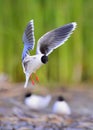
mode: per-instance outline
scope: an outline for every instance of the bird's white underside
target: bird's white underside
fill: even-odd
[[[24,86],[26,89],[30,75],[34,72],[42,65],[41,60],[41,56],[43,55],[40,50],[40,47],[38,47],[39,45],[38,43],[37,50],[37,55],[33,56],[31,56],[27,54],[27,55],[24,59],[22,64],[24,73],[25,73],[26,77],[26,81]],[[67,36],[62,42],[60,41],[59,40],[60,44],[59,44],[48,52],[47,55],[49,55],[52,51],[60,46],[66,42],[75,29],[77,24],[75,23],[77,22],[72,22],[73,26],[72,30],[70,32]],[[34,31],[34,24],[32,19],[30,22],[30,23],[32,26],[32,31]],[[27,66],[27,71],[25,66],[24,63],[25,62],[26,62],[29,61],[28,65]],[[23,37],[23,42],[24,41],[26,41],[26,39],[24,39],[26,37]],[[35,41],[34,41],[32,50],[34,47]],[[38,41],[39,42],[41,38],[42,40],[43,36],[42,36]],[[33,34],[34,36],[34,32],[32,32]]]
[[[35,110],[39,110],[43,109],[47,107],[51,100],[51,96],[49,95],[45,96],[45,97],[37,95],[32,95],[29,97],[25,98],[25,104],[30,108]]]
[[[53,113],[59,114],[63,114],[70,115],[71,114],[71,110],[68,104],[64,101],[60,102],[62,101],[56,101],[53,106]]]

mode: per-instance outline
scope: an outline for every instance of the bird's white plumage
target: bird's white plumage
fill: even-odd
[[[52,109],[53,113],[66,115],[70,115],[71,114],[71,110],[69,106],[66,101],[56,101],[54,104]]]
[[[25,103],[30,109],[37,110],[41,110],[47,107],[49,104],[51,100],[51,96],[49,95],[45,96],[45,97],[37,95],[33,95],[35,94],[31,95],[30,97],[26,97],[24,103],[25,101]]]
[[[22,64],[24,73],[25,73],[26,77],[26,81],[24,87],[25,89],[27,86],[29,78],[33,71],[34,74],[35,72],[38,68],[41,68],[39,67],[43,65],[43,63],[41,61],[41,56],[42,54],[38,55],[31,56],[27,55]]]
[[[29,51],[33,49],[35,44],[34,31],[34,23],[32,19],[28,24],[24,32],[23,37],[24,47],[22,55],[22,64],[23,70],[26,76],[26,80],[24,88],[25,87],[27,87],[28,81],[31,74],[33,73],[43,64],[41,60],[42,56],[46,55],[47,56],[55,49],[59,47],[60,46],[65,43],[72,33],[75,29],[77,24],[75,23],[77,22],[73,22],[69,24],[63,26],[55,29],[45,34],[38,40],[37,47],[37,54],[33,56],[31,56],[29,55]]]

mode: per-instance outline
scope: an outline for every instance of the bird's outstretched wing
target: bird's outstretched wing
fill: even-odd
[[[24,59],[29,52],[30,49],[31,51],[34,47],[35,42],[34,33],[34,24],[32,19],[28,24],[24,32],[22,40],[23,40],[24,46],[23,52],[22,55],[22,61]]]
[[[53,30],[49,32],[44,35],[38,40],[37,49],[37,54],[40,53],[48,55],[55,49],[63,44],[64,44],[65,41],[69,38],[73,31],[76,27],[77,24],[74,22],[71,23],[66,25]]]

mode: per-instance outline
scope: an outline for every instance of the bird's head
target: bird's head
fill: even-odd
[[[65,100],[63,96],[59,96],[58,99],[58,101],[64,101]]]
[[[25,98],[29,98],[32,94],[33,93],[29,92],[25,94]]]
[[[44,54],[41,58],[42,63],[45,64],[48,62],[48,56],[45,55]]]

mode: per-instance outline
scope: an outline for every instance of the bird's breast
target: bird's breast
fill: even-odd
[[[34,72],[41,67],[42,64],[41,59],[40,57],[33,57],[28,65],[28,71],[33,72]]]
[[[41,61],[41,56],[40,55],[36,55],[34,56],[30,56],[26,58],[23,64],[24,72],[26,73],[30,73],[30,74],[34,72],[38,69],[40,68],[43,63]]]

